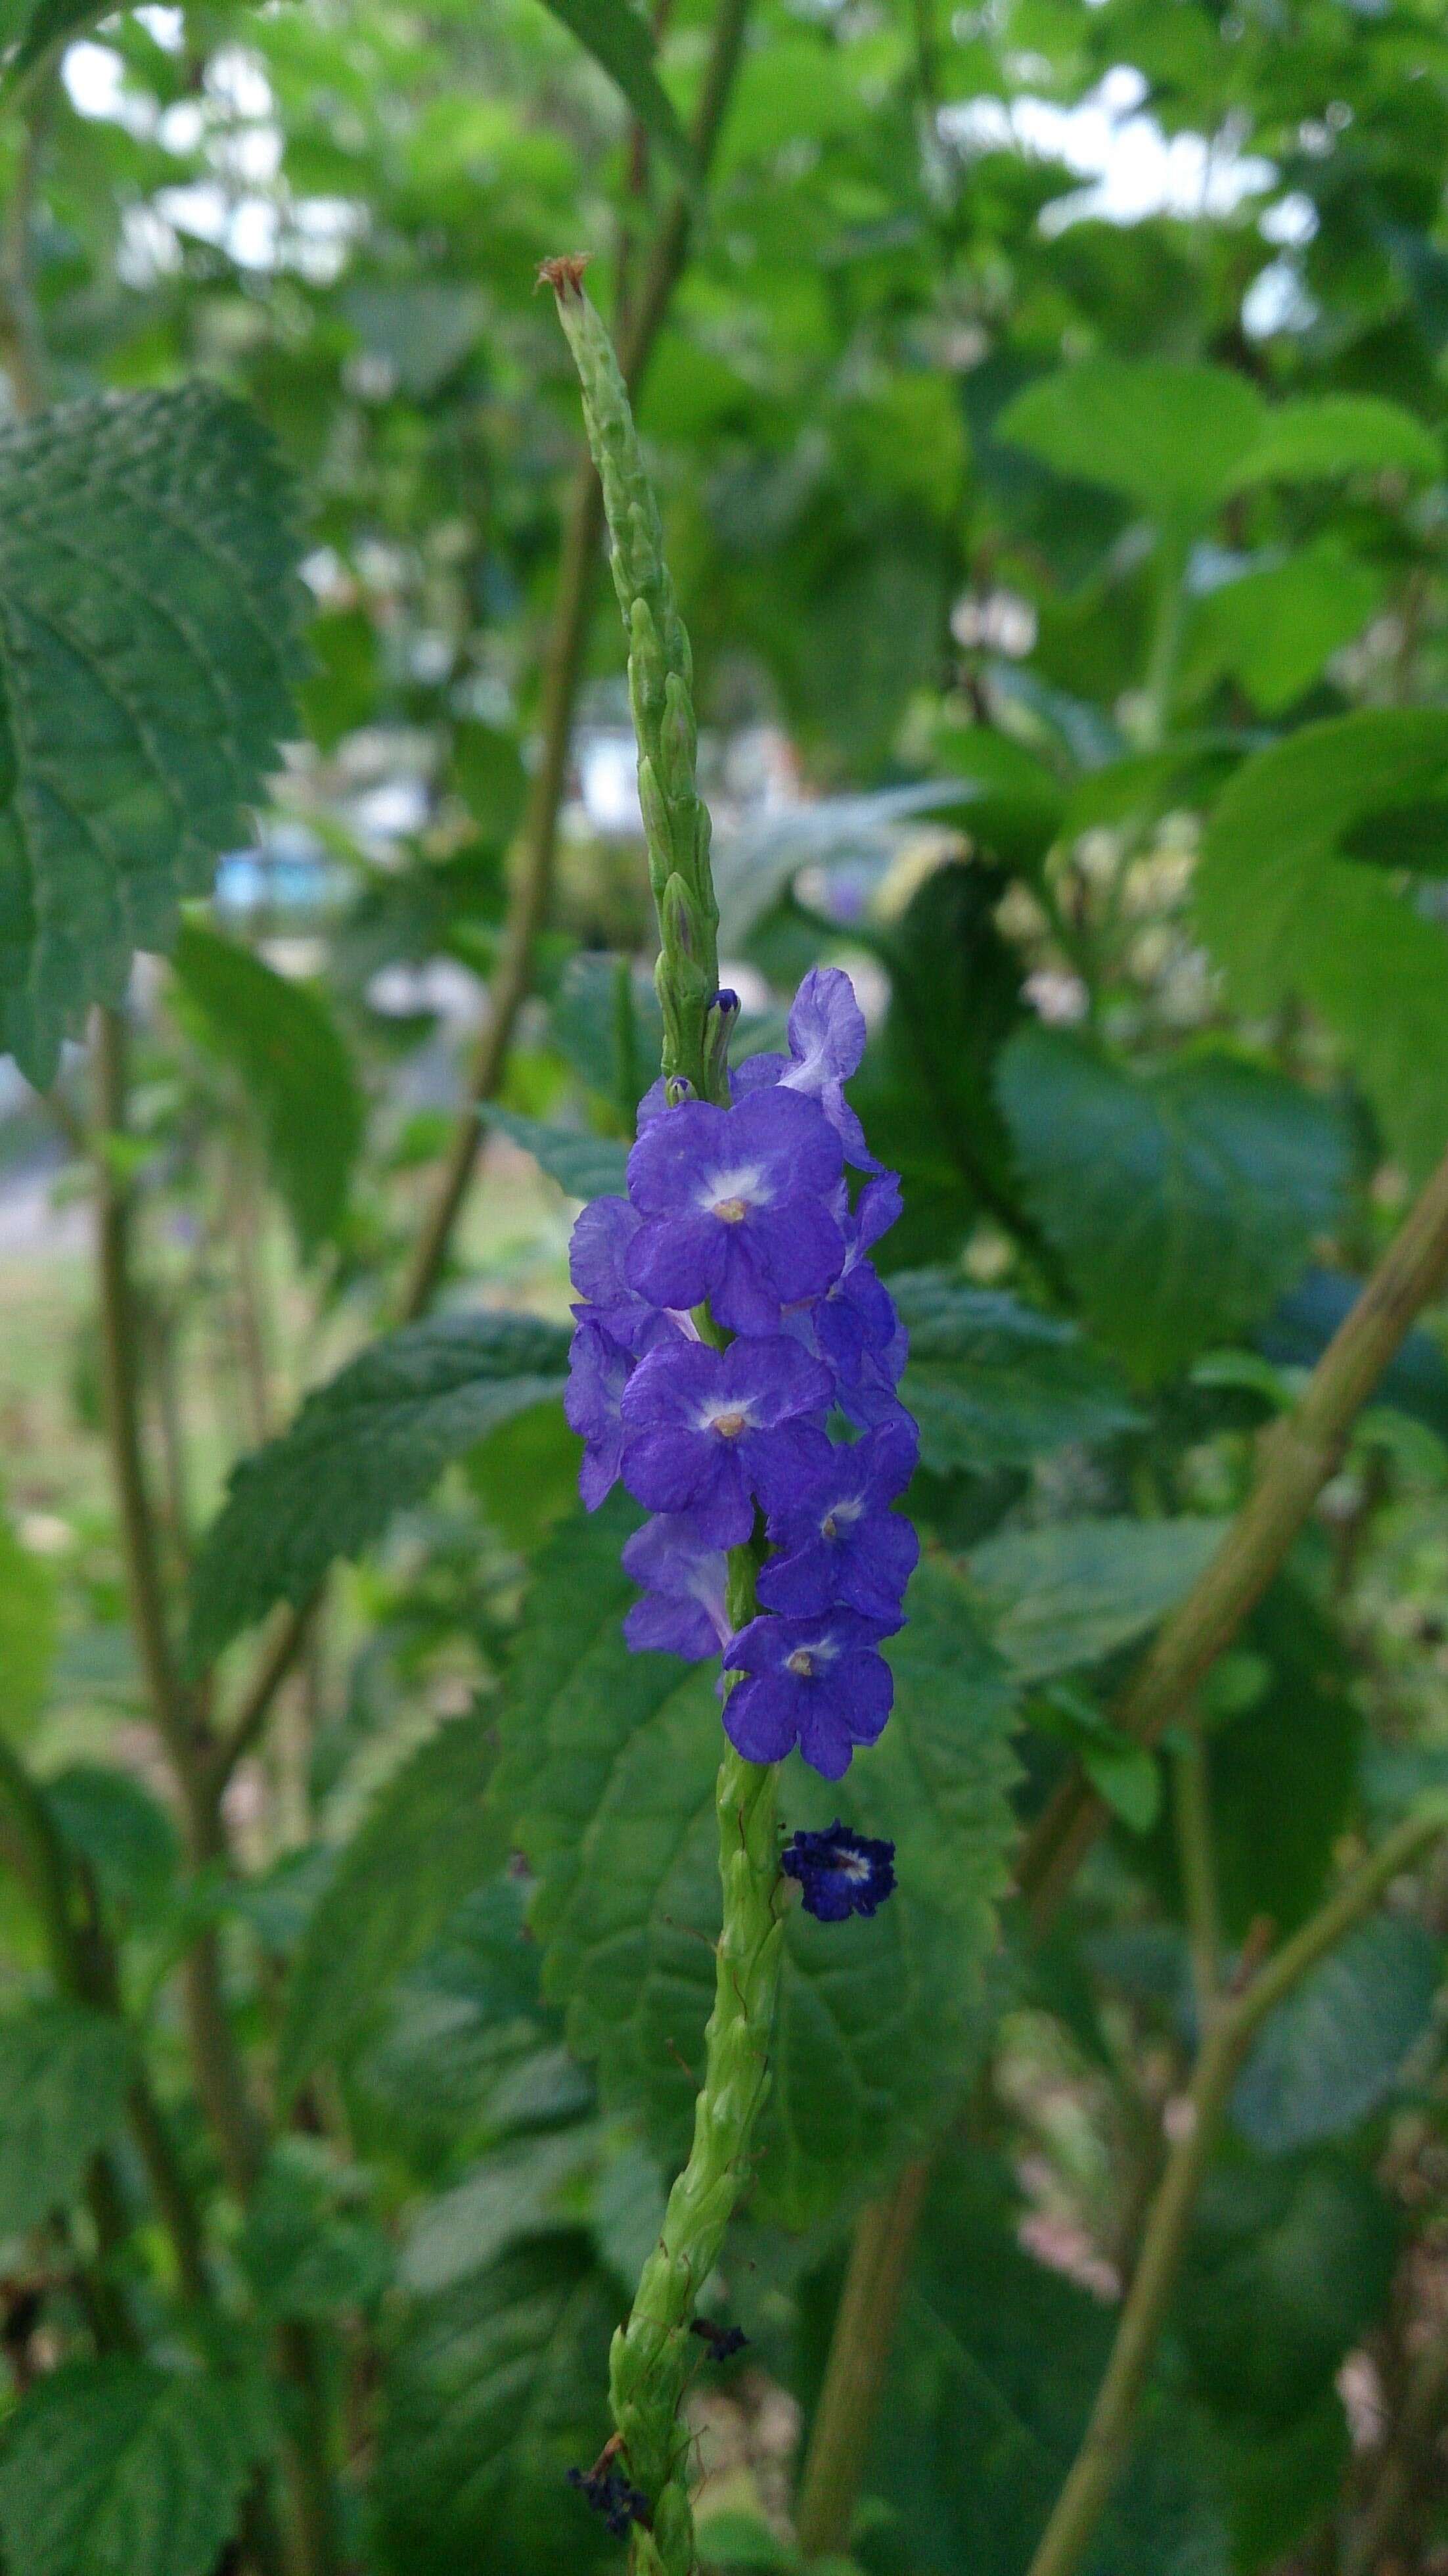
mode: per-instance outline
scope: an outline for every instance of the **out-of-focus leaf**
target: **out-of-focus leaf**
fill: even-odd
[[[1230,488],[1262,436],[1266,408],[1250,382],[1234,371],[1192,362],[1100,356],[1041,379],[1016,396],[997,420],[997,436],[1027,448],[1058,473],[1117,491],[1154,514],[1205,513]]]
[[[391,2275],[395,2253],[389,2237],[370,2219],[335,2209],[323,2175],[311,2167],[296,2143],[286,2142],[275,2152],[250,2205],[236,2250],[238,2262],[262,2315],[327,2325],[350,2311],[374,2307]]]
[[[6,2423],[0,2445],[0,2531],[14,2576],[203,2576],[209,2576],[235,2527],[248,2474],[260,2446],[257,2408],[231,2382],[192,2371],[165,2371],[140,2360],[114,2357],[69,2363],[36,2381]]]
[[[1172,1375],[1199,1351],[1254,1325],[1305,1267],[1313,1240],[1335,1222],[1348,1161],[1344,1125],[1332,1107],[1299,1087],[1222,1052],[1190,1056],[1143,1080],[1065,1032],[1031,1028],[1014,1037],[1001,1058],[997,1083],[1030,1206],[1066,1265],[1096,1332],[1144,1384]]]
[[[487,1124],[533,1157],[544,1171],[571,1196],[586,1202],[599,1195],[620,1195],[626,1191],[628,1146],[622,1142],[548,1124],[542,1121],[488,1103],[481,1112]]]
[[[629,0],[543,0],[554,16],[574,34],[618,87],[636,119],[692,188],[699,176],[697,157],[655,68],[655,42],[646,18]]]
[[[1345,1272],[1311,1270],[1279,1304],[1256,1336],[1260,1350],[1280,1368],[1313,1368],[1360,1294],[1365,1282]],[[1423,1328],[1415,1328],[1405,1339],[1376,1384],[1379,1399],[1440,1435],[1448,1438],[1448,1366],[1436,1341]]]
[[[562,1384],[569,1339],[565,1330],[531,1317],[482,1312],[442,1317],[403,1328],[378,1341],[306,1399],[288,1431],[242,1460],[231,1475],[226,1501],[202,1541],[193,1575],[188,1649],[193,1668],[204,1664],[280,1598],[299,1606],[310,1598],[335,1556],[354,1557],[379,1538],[396,1512],[421,1498],[450,1460],[460,1456],[497,1423],[535,1404]]]
[[[487,300],[476,284],[413,276],[405,286],[391,286],[374,281],[351,286],[343,301],[343,311],[358,333],[369,356],[383,360],[404,392],[421,401],[436,391],[470,353],[481,336],[488,318]]]
[[[567,2219],[564,2197],[594,2171],[599,2159],[600,2133],[596,2125],[569,2127],[550,2135],[528,2135],[490,2152],[472,2174],[425,2205],[409,2232],[399,2264],[402,2286],[420,2294],[437,2294],[488,2267],[506,2247]]]
[[[568,963],[550,1012],[550,1037],[573,1069],[590,1088],[626,1114],[631,1129],[636,1104],[657,1076],[662,1042],[662,1018],[650,973],[625,957],[583,952]]]
[[[581,2234],[559,2232],[513,2251],[445,2294],[410,2306],[386,2361],[376,2467],[370,2504],[375,2562],[385,2576],[555,2576],[563,2568],[594,2576],[616,2569],[618,2549],[566,2482],[567,2469],[588,2466],[607,2436],[608,2345],[619,2318],[618,2291]]]
[[[1154,1627],[1201,1573],[1219,1545],[1226,1523],[1206,1519],[1142,1522],[1122,1517],[1060,1523],[989,1539],[973,1551],[969,1561],[972,1580],[994,1615],[993,1636],[998,1649],[1021,1681],[1038,1681],[1096,1663]]]
[[[1416,479],[1433,478],[1441,472],[1441,448],[1429,430],[1402,407],[1380,397],[1358,394],[1307,395],[1272,407],[1234,479],[1239,488],[1269,480],[1310,481],[1355,472],[1394,471]]]
[[[38,2223],[76,2198],[88,2161],[119,2127],[132,2070],[129,2040],[119,2020],[81,2006],[59,2002],[34,2006],[0,2020],[0,2235],[14,2235]]]
[[[1330,2158],[1275,2158],[1265,2163],[1240,2154],[1223,2160],[1206,2179],[1177,2298],[1176,2317],[1198,2389],[1225,2419],[1246,2418],[1264,2426],[1286,2426],[1325,2395],[1344,2355],[1376,2312],[1387,2291],[1396,2251],[1397,2229],[1391,2207],[1371,2176]]]
[[[246,816],[291,729],[299,602],[289,495],[267,435],[244,410],[199,381],[183,389],[82,400],[0,433],[0,603],[5,734],[0,771],[0,1040],[38,1086],[53,1081],[62,1038],[76,1031],[90,1002],[120,999],[134,949],[171,947],[183,897],[207,892],[217,856],[246,837]]]
[[[1385,589],[1384,574],[1349,555],[1340,544],[1327,539],[1279,562],[1250,569],[1212,589],[1194,604],[1183,661],[1184,686],[1205,685],[1226,674],[1238,679],[1255,706],[1270,714],[1286,709],[1309,686],[1333,653],[1354,639],[1380,605]]]
[[[351,1060],[327,1002],[318,991],[282,976],[251,952],[189,920],[182,927],[172,962],[199,1035],[237,1069],[261,1123],[271,1174],[292,1218],[303,1255],[310,1255],[336,1230],[345,1210],[351,1174],[362,1136],[363,1104]]]
[[[805,866],[845,867],[862,879],[884,880],[897,851],[903,826],[934,818],[970,829],[970,811],[991,793],[984,783],[974,787],[969,779],[945,779],[878,791],[872,795],[831,798],[765,816],[720,839],[714,868],[720,909],[720,942],[726,953],[737,953],[752,929]]]
[[[1259,2150],[1276,2154],[1346,2135],[1392,2094],[1403,2064],[1430,2027],[1440,1972],[1438,1948],[1420,1923],[1383,1914],[1360,1927],[1268,2018],[1238,2084],[1231,2109],[1237,2126]]]
[[[503,1854],[487,1803],[496,1745],[493,1720],[484,1712],[449,1720],[416,1751],[380,1792],[311,1914],[292,1966],[278,2051],[277,2089],[288,2098],[320,2060],[348,2051],[374,2021],[395,1982],[425,1952],[467,1891],[491,1876]]]
[[[1251,758],[1228,784],[1207,831],[1194,889],[1200,927],[1240,1009],[1268,1013],[1292,995],[1307,999],[1339,1037],[1393,1147],[1414,1172],[1426,1168],[1441,1149],[1448,1122],[1448,943],[1441,927],[1420,917],[1384,877],[1357,861],[1370,846],[1376,817],[1391,831],[1393,812],[1438,794],[1448,776],[1448,714],[1436,709],[1372,709],[1306,726]],[[1342,856],[1350,838],[1357,858]]]
[[[179,1865],[180,1841],[170,1814],[132,1773],[94,1763],[71,1764],[46,1780],[43,1795],[64,1840],[90,1868],[104,1897],[123,1909],[144,1917],[163,1905]]]
[[[633,1514],[614,1506],[559,1530],[540,1558],[508,1694],[499,1801],[506,1827],[541,1878],[535,1912],[548,1991],[567,2004],[569,2036],[581,2056],[598,2059],[604,2101],[643,2109],[665,2161],[686,2141],[710,2000],[719,1907],[714,1787],[723,1741],[712,1677],[663,1656],[630,1654],[620,1628],[632,1591],[617,1558]],[[850,1924],[847,1946],[797,1908],[789,1909],[771,2092],[757,2145],[756,2205],[797,2225],[828,2211],[840,2194],[884,2170],[941,2122],[968,2066],[979,2026],[980,1975],[1012,1833],[1007,1806],[1009,1696],[950,1576],[926,1566],[911,1587],[909,1624],[888,1649],[896,1675],[896,1708],[880,1744],[838,1785],[823,1784],[793,1760],[782,1775],[782,1810],[791,1826],[845,1821],[896,1841],[899,1893],[872,1921]]]
[[[1008,1293],[971,1288],[960,1276],[941,1269],[894,1274],[890,1287],[910,1336],[910,1361],[901,1393],[921,1426],[923,1464],[937,1473],[1023,1464],[1068,1444],[1101,1442],[1142,1424],[1111,1364],[1084,1342],[1074,1325],[1045,1316]]]
[[[929,875],[881,946],[893,980],[890,1010],[852,1087],[852,1097],[876,1152],[902,1175],[905,1215],[880,1246],[880,1256],[890,1267],[938,1260],[953,1250],[981,1209],[1020,1223],[1010,1140],[992,1086],[998,1053],[1023,1016],[1018,958],[1002,937],[994,917],[1006,880],[994,866],[950,863]]]

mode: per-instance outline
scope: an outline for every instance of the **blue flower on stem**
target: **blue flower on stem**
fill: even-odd
[[[621,1557],[625,1571],[645,1589],[645,1597],[628,1611],[623,1625],[626,1639],[632,1649],[670,1652],[690,1661],[717,1655],[729,1641],[731,1627],[726,1606],[727,1560],[723,1549],[701,1545],[694,1520],[685,1514],[654,1516],[625,1543]]]
[[[744,1060],[733,1076],[734,1097],[739,1100],[769,1085],[817,1099],[828,1120],[842,1140],[846,1160],[858,1168],[877,1173],[881,1167],[868,1148],[858,1116],[844,1098],[843,1083],[859,1067],[866,1041],[867,1027],[848,975],[839,969],[817,968],[805,974],[787,1020],[790,1055],[762,1054]]]
[[[829,1443],[822,1429],[807,1417],[823,1415],[833,1394],[828,1372],[794,1341],[783,1335],[738,1339],[723,1351],[698,1342],[656,1347],[639,1365],[623,1391],[624,1479],[636,1499],[658,1512],[689,1514],[701,1542],[722,1547],[742,1544],[753,1531],[756,1496],[767,1510],[783,1503],[798,1481],[828,1460]]]
[[[870,1917],[895,1889],[894,1846],[889,1840],[858,1835],[838,1821],[822,1831],[797,1830],[781,1855],[782,1870],[801,1885],[804,1909],[821,1921],[841,1921],[853,1914]]]
[[[904,1415],[847,1447],[834,1447],[828,1460],[770,1516],[769,1533],[777,1548],[758,1575],[758,1599],[765,1608],[792,1615],[816,1616],[837,1603],[871,1618],[895,1623],[908,1581],[918,1559],[919,1541],[912,1525],[889,1507],[908,1485],[918,1459],[918,1434]]]
[[[756,1617],[734,1636],[724,1656],[725,1668],[745,1674],[724,1703],[724,1726],[736,1749],[748,1760],[771,1764],[798,1747],[806,1761],[827,1779],[839,1779],[848,1767],[855,1748],[878,1740],[893,1703],[893,1674],[877,1650],[882,1638],[902,1624],[902,1612],[887,1621],[868,1619],[849,1609],[835,1608],[816,1618]]]
[[[734,1332],[758,1334],[776,1330],[781,1306],[821,1294],[841,1272],[846,1244],[832,1204],[844,1170],[840,1140],[816,1106],[793,1094],[772,1088],[730,1110],[695,1101],[663,1114],[646,1127],[629,1156],[630,1201],[644,1218],[624,1258],[625,1278],[655,1306],[686,1310],[708,1301],[716,1322]]]

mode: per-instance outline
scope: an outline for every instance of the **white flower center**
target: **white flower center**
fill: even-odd
[[[700,1190],[700,1204],[721,1223],[737,1225],[745,1221],[752,1207],[768,1197],[762,1172],[755,1166],[717,1172],[706,1179]]]
[[[833,1505],[821,1523],[821,1535],[826,1539],[832,1541],[839,1537],[842,1529],[846,1529],[861,1517],[864,1506],[856,1499],[848,1498]]]

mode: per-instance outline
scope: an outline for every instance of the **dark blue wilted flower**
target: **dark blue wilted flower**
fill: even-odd
[[[804,1759],[827,1779],[842,1777],[857,1747],[874,1743],[884,1728],[893,1700],[893,1675],[877,1650],[881,1639],[903,1623],[899,1610],[889,1621],[870,1620],[849,1609],[834,1608],[811,1619],[767,1615],[755,1618],[734,1637],[724,1656],[725,1668],[744,1674],[724,1702],[724,1725],[732,1743],[747,1760],[765,1763],[779,1761],[797,1746]]]
[[[609,2462],[586,2472],[575,2467],[566,2471],[567,2483],[581,2493],[592,2510],[602,2517],[608,2530],[616,2538],[626,2538],[632,2523],[650,2524],[650,2511],[648,2497],[630,2482],[616,2462]]]
[[[623,1393],[624,1480],[636,1499],[655,1511],[690,1514],[700,1541],[717,1547],[741,1544],[753,1531],[755,1497],[767,1510],[778,1505],[803,1477],[828,1461],[829,1444],[817,1421],[832,1400],[829,1373],[788,1336],[737,1339],[723,1352],[700,1342],[659,1345],[639,1364]]]
[[[895,1889],[894,1844],[888,1840],[859,1835],[838,1821],[822,1831],[797,1830],[781,1855],[781,1869],[800,1883],[804,1909],[821,1921],[841,1921],[853,1914],[870,1917]]]
[[[740,2326],[721,2326],[705,2316],[694,2316],[689,2330],[706,2344],[711,2360],[722,2362],[734,2357],[748,2346],[750,2339]]]
[[[645,1596],[626,1613],[623,1632],[632,1649],[668,1652],[693,1661],[718,1654],[732,1633],[726,1607],[727,1560],[723,1548],[710,1548],[700,1543],[694,1521],[687,1515],[657,1515],[627,1539],[622,1552],[623,1569],[645,1589]]]
[[[835,1446],[827,1463],[789,1495],[770,1518],[769,1533],[777,1548],[758,1575],[758,1597],[763,1608],[798,1616],[815,1616],[837,1603],[874,1619],[895,1620],[920,1549],[913,1525],[890,1507],[910,1482],[918,1457],[918,1435],[910,1419],[903,1415],[848,1446]]]
[[[687,1310],[707,1301],[717,1322],[734,1332],[758,1334],[777,1330],[781,1306],[820,1295],[840,1275],[846,1246],[833,1204],[843,1170],[841,1142],[817,1104],[774,1087],[728,1110],[698,1101],[665,1113],[645,1128],[629,1156],[629,1198],[643,1220],[623,1260],[628,1283],[655,1306]]]

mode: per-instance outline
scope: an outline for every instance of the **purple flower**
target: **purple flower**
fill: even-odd
[[[580,1472],[580,1495],[589,1511],[602,1503],[621,1473],[625,1436],[620,1402],[634,1364],[630,1354],[599,1324],[585,1321],[578,1326],[571,1344],[569,1378],[564,1400],[565,1416],[571,1428],[585,1439],[585,1453]]]
[[[797,1334],[830,1367],[836,1381],[836,1400],[849,1419],[862,1428],[910,1419],[894,1392],[908,1356],[908,1339],[889,1292],[866,1254],[901,1213],[900,1185],[896,1174],[885,1172],[866,1181],[853,1211],[842,1211],[846,1248],[842,1273],[821,1299],[794,1309],[783,1318],[785,1328]]]
[[[821,1295],[839,1275],[845,1258],[845,1241],[832,1204],[842,1176],[841,1143],[817,1104],[789,1092],[770,1089],[728,1111],[700,1101],[669,1111],[646,1127],[629,1155],[629,1197],[643,1220],[623,1258],[628,1284],[656,1307],[687,1310],[707,1300],[716,1320],[737,1333],[768,1333],[777,1327],[781,1305]]]
[[[898,1614],[891,1622],[867,1619],[847,1609],[833,1609],[818,1619],[758,1616],[733,1638],[724,1665],[747,1676],[729,1694],[724,1705],[724,1728],[738,1751],[748,1760],[767,1763],[782,1759],[797,1744],[804,1759],[827,1779],[842,1777],[857,1746],[874,1743],[883,1729],[893,1701],[893,1675],[876,1649],[883,1635],[901,1624]]]
[[[832,1391],[828,1372],[787,1335],[739,1339],[722,1352],[704,1343],[677,1342],[658,1346],[639,1364],[624,1392],[622,1410],[626,1439],[623,1469],[628,1488],[647,1508],[670,1514],[689,1514],[700,1543],[721,1547],[740,1544],[752,1533],[755,1495],[767,1511],[780,1507],[792,1488],[829,1459],[829,1444],[822,1430],[805,1418],[827,1408]]]
[[[912,1524],[888,1507],[907,1486],[918,1458],[918,1436],[907,1416],[869,1433],[854,1445],[835,1447],[828,1463],[771,1516],[770,1533],[779,1549],[759,1574],[758,1597],[765,1608],[796,1616],[815,1616],[837,1603],[873,1619],[895,1620],[920,1549]]]
[[[895,1889],[894,1845],[891,1841],[858,1835],[838,1821],[823,1831],[797,1830],[780,1857],[782,1870],[801,1884],[804,1909],[821,1921],[839,1922],[854,1914],[869,1918]]]
[[[715,1655],[728,1642],[731,1631],[726,1605],[727,1560],[722,1549],[702,1546],[693,1521],[686,1515],[664,1515],[651,1519],[624,1544],[622,1559],[624,1570],[646,1590],[646,1597],[628,1610],[623,1629],[630,1648],[672,1653],[693,1661]]]
[[[639,1356],[670,1330],[695,1331],[688,1315],[671,1316],[653,1306],[628,1284],[623,1266],[641,1220],[626,1199],[607,1194],[583,1207],[574,1225],[569,1248],[570,1275],[581,1300],[572,1309],[578,1321],[602,1324],[613,1340]]]
[[[841,1138],[847,1161],[872,1173],[881,1168],[868,1149],[859,1119],[844,1097],[843,1083],[859,1067],[866,1040],[866,1024],[848,975],[838,968],[816,968],[807,973],[800,985],[788,1019],[789,1055],[757,1055],[742,1062],[734,1077],[735,1097],[744,1098],[770,1085],[818,1099],[829,1122]]]

